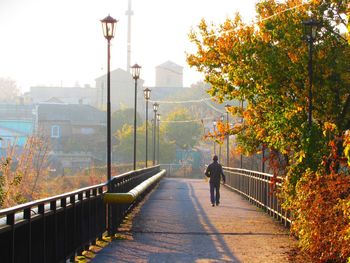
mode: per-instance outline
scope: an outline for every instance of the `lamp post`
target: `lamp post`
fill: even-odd
[[[146,145],[145,149],[146,153],[145,158],[145,163],[146,169],[148,166],[148,102],[150,98],[151,90],[149,88],[145,88],[144,91],[144,97],[146,101],[146,133]]]
[[[133,78],[135,81],[135,85],[134,104],[134,143],[133,147],[134,151],[133,156],[133,170],[136,170],[136,141],[137,123],[137,119],[136,121],[137,113],[137,80],[139,79],[141,66],[137,65],[139,64],[135,64],[131,67],[132,71],[132,74]]]
[[[219,160],[221,163],[222,151],[222,144],[220,139],[219,148]],[[224,116],[222,115],[221,114],[220,119],[220,120],[222,124],[224,120]],[[218,135],[221,137],[221,134]]]
[[[159,106],[159,104],[158,103],[154,103],[153,106],[154,115],[153,128],[153,165],[155,165],[156,155],[155,157],[156,153],[156,122],[157,124],[156,116]]]
[[[243,117],[244,105],[244,100],[242,97],[241,104],[242,115],[241,120],[241,125],[243,125],[243,121],[244,121]],[[243,155],[241,152],[240,157],[240,168],[243,169]]]
[[[309,85],[308,104],[308,121],[309,129],[311,129],[312,123],[312,96],[313,74],[313,70],[312,63],[313,63],[312,59],[313,55],[313,45],[316,38],[317,28],[318,27],[320,23],[318,21],[311,19],[302,22],[306,28],[308,32],[307,31],[306,39],[309,45],[309,52],[308,57],[309,55],[308,66]]]
[[[107,39],[107,181],[109,182],[111,179],[111,109],[110,88],[110,42],[113,37],[114,37],[115,31],[115,26],[117,22],[117,20],[108,15],[108,16],[101,20],[103,32],[104,37]],[[110,185],[108,182],[108,190],[110,190]]]
[[[215,137],[216,127],[217,122],[215,121],[213,121],[213,129],[214,135]],[[214,155],[216,155],[216,146],[215,139],[214,137],[213,145]]]
[[[101,20],[103,32],[104,37],[107,39],[107,182],[108,192],[112,191],[111,190],[111,134],[111,110],[110,87],[110,40],[114,37],[115,31],[115,26],[118,21],[109,15]],[[111,235],[113,231],[112,226],[112,216],[111,207],[107,205],[107,224],[108,234]]]
[[[158,132],[157,141],[157,164],[159,164],[159,147],[160,143],[159,145],[160,135],[160,116],[161,116],[158,112],[157,114],[156,118],[157,116],[158,129],[157,134]]]
[[[229,167],[229,156],[230,158],[229,149],[229,132],[230,128],[229,121],[229,112],[231,105],[227,104],[225,105],[226,115],[226,128],[228,129],[226,137],[226,166]]]

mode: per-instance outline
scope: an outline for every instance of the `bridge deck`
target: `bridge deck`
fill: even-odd
[[[124,226],[123,233],[125,239],[116,240],[100,251],[92,262],[209,262],[287,262],[291,260],[289,255],[296,241],[288,235],[288,231],[267,215],[235,193],[221,186],[221,203],[219,207],[212,207],[209,201],[209,191],[208,183],[203,180],[189,179],[167,179],[162,180],[157,190],[153,192],[128,225]],[[294,258],[293,262],[299,261]]]

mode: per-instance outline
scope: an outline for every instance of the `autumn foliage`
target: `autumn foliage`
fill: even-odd
[[[321,0],[306,1],[296,0],[264,0],[256,4],[257,15],[255,23],[245,23],[238,14],[232,19],[228,19],[220,25],[209,24],[203,20],[189,35],[190,40],[196,47],[196,52],[187,56],[188,63],[204,74],[206,82],[212,85],[208,93],[219,102],[227,100],[246,101],[244,109],[237,105],[230,108],[231,114],[243,118],[243,122],[236,124],[234,128],[224,127],[220,133],[236,134],[237,143],[244,153],[258,153],[263,146],[270,152],[269,160],[275,176],[280,175],[285,178],[281,196],[285,209],[290,210],[293,217],[292,231],[299,238],[301,247],[313,257],[315,262],[344,262],[350,257],[349,220],[349,203],[350,151],[349,140],[350,118],[350,47],[348,42],[349,32],[343,29],[349,26],[346,15],[349,11],[349,1]],[[309,52],[309,45],[305,38],[307,31],[302,22],[311,17],[320,22],[313,46],[313,80],[312,91],[313,97],[312,122],[310,126],[307,121],[309,105],[309,74],[308,70]]]
[[[46,196],[45,184],[49,171],[48,158],[49,150],[47,141],[43,138],[33,136],[28,138],[26,143],[20,153],[16,145],[8,145],[6,156],[2,158],[0,164],[0,207],[7,207],[34,200]]]

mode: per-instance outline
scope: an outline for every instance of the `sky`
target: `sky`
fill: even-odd
[[[111,70],[118,68],[126,69],[127,51],[127,17],[125,13],[128,7],[128,0],[0,0],[0,77],[8,77],[16,81],[22,92],[28,91],[30,87],[39,85],[71,87],[77,84],[81,86],[88,84],[94,88],[96,78],[106,73],[107,63],[107,42],[103,36],[100,20],[109,14],[118,20],[115,37],[112,41],[111,54]],[[255,6],[256,0],[175,0],[132,0],[132,9],[134,13],[131,24],[132,29],[131,42],[131,65],[136,63],[142,66],[141,77],[145,82],[145,86],[155,86],[155,67],[170,60],[184,67],[184,87],[203,79],[202,75],[187,66],[185,52],[194,51],[193,46],[188,39],[188,32],[197,26],[202,18],[209,22],[220,23],[239,12],[247,22],[253,20],[255,16]]]

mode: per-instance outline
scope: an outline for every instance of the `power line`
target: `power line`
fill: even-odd
[[[216,108],[208,102],[206,101],[204,101],[205,104],[214,110],[220,113],[220,114],[224,114],[225,113],[220,110]]]
[[[177,104],[194,103],[199,103],[203,102],[208,106],[214,110],[222,114],[226,113],[216,108],[208,102],[209,100],[210,102],[211,98],[201,98],[203,99],[196,100],[178,101],[166,101],[152,100],[148,100],[152,103],[154,103],[156,102],[160,104]]]
[[[179,101],[166,101],[152,100],[148,100],[153,103],[155,103],[156,102],[160,104],[176,104],[193,103],[197,103],[204,102],[208,100],[211,100],[211,98],[204,98],[199,100],[195,100]]]
[[[196,119],[190,120],[180,120],[166,121],[162,121],[160,122],[167,123],[183,123],[198,122],[202,122],[203,120],[207,120],[211,119],[209,120],[213,119],[211,117],[207,117],[207,118]]]

